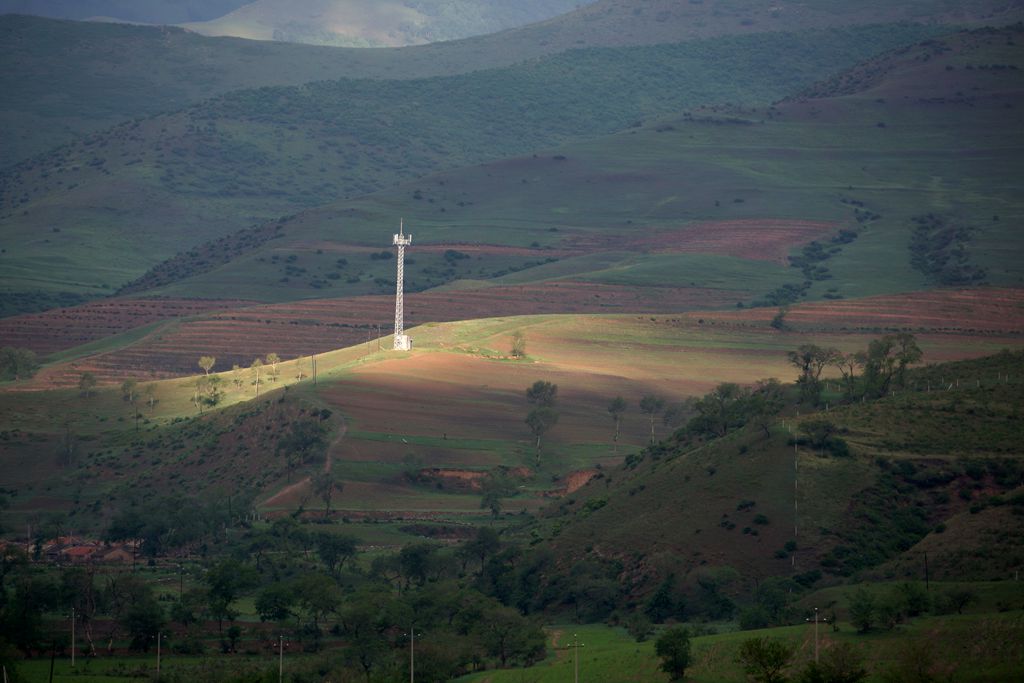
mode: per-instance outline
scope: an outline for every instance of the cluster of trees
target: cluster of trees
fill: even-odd
[[[426,542],[409,544],[400,551],[362,561],[355,538],[325,527],[315,532],[291,516],[265,527],[219,537],[218,545],[230,550],[216,559],[188,563],[176,592],[158,597],[143,573],[104,573],[92,568],[67,568],[59,574],[29,563],[22,551],[8,547],[0,567],[0,644],[10,643],[28,655],[48,649],[51,640],[40,615],[74,609],[85,651],[92,653],[125,638],[134,650],[145,651],[153,646],[158,632],[172,633],[169,645],[176,652],[199,654],[214,641],[224,651],[234,651],[249,635],[237,621],[241,599],[252,599],[258,617],[307,651],[320,651],[328,638],[343,646],[330,649],[329,665],[344,679],[390,679],[400,675],[407,660],[410,631],[416,629],[416,678],[425,681],[446,681],[475,669],[530,664],[545,656],[545,637],[537,621],[501,597],[505,574],[523,555],[503,544],[493,529],[481,528],[475,537],[456,548]],[[110,536],[140,535],[147,553],[193,521],[181,501],[169,501],[157,511],[138,510],[141,526],[128,514],[115,521]],[[220,515],[220,531],[194,530],[193,536],[219,534],[232,523]],[[93,626],[103,621],[103,639],[94,638]],[[204,625],[216,621],[216,632]],[[234,519],[235,529],[246,527]],[[211,520],[224,510],[213,510]]]
[[[740,644],[736,658],[748,679],[756,683],[783,683],[790,680],[787,674],[797,649],[791,645],[778,639],[766,637],[744,639]],[[826,649],[819,660],[809,662],[798,672],[794,680],[798,683],[858,683],[868,676],[861,654],[848,643],[841,643]],[[691,633],[685,626],[675,626],[666,630],[655,643],[655,651],[661,662],[661,669],[674,681],[684,680],[686,671],[694,662],[690,641]]]
[[[796,381],[802,401],[815,407],[820,404],[823,385],[821,375],[826,367],[835,367],[840,373],[846,398],[851,401],[863,398],[875,398],[886,395],[892,388],[901,388],[905,386],[907,368],[921,360],[923,354],[913,334],[903,332],[886,336],[870,342],[866,350],[845,354],[834,348],[826,348],[806,343],[788,354],[790,362],[800,373]]]

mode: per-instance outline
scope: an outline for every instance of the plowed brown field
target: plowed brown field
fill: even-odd
[[[1024,289],[992,288],[936,290],[870,297],[852,300],[822,301],[797,305],[790,308],[785,317],[785,323],[797,329],[848,330],[866,330],[895,329],[915,331],[937,331],[990,334],[1024,334]],[[724,323],[767,325],[777,313],[777,309],[755,309],[718,311],[699,315],[704,319]]]
[[[624,240],[618,236],[587,237],[573,242],[574,247],[583,251],[598,251],[609,249],[663,253],[702,253],[732,256],[745,259],[774,261],[784,265],[788,264],[787,257],[793,248],[807,243],[837,230],[840,226],[833,222],[765,219],[746,219],[730,221],[707,221],[676,227],[661,228],[647,232],[636,238]]]
[[[189,317],[212,311],[229,309],[253,304],[249,301],[154,298],[119,298],[93,302],[74,307],[53,309],[43,312],[0,319],[0,345],[29,348],[41,356],[95,341],[161,320]]]

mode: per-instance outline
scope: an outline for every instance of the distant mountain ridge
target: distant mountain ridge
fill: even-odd
[[[207,21],[224,15],[245,4],[251,0],[0,0],[0,14],[11,13],[62,19],[83,20],[100,17],[128,22],[154,24],[172,24],[196,21]]]
[[[184,24],[188,29],[207,36],[225,36],[342,47],[399,47],[452,40],[493,33],[545,20],[573,10],[594,0],[307,0],[297,3],[286,0],[256,0],[214,20]]]

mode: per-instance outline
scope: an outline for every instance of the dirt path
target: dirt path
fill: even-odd
[[[262,503],[262,506],[269,507],[273,507],[281,504],[291,496],[297,493],[311,484],[311,477],[307,476],[294,483],[286,486]],[[337,435],[328,445],[325,452],[325,459],[323,468],[323,472],[328,474],[332,471],[334,458],[332,454],[335,449],[344,437],[347,431],[347,423],[342,419]]]

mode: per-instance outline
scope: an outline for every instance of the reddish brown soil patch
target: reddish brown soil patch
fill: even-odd
[[[624,249],[631,251],[646,251],[652,253],[700,253],[726,255],[745,259],[775,261],[785,265],[792,249],[838,229],[838,225],[832,222],[770,219],[746,219],[730,221],[710,221],[648,231],[633,239],[622,240],[619,236],[584,238],[574,245],[585,250]]]
[[[76,307],[54,309],[43,312],[0,319],[0,337],[5,345],[31,349],[42,356],[98,340],[158,321],[194,316],[212,311],[229,309],[251,304],[252,302],[225,300],[152,298],[140,299],[119,298],[88,303]]]
[[[802,304],[790,308],[785,318],[786,324],[802,329],[856,330],[907,329],[914,331],[931,331],[994,334],[1024,334],[1024,289],[976,288],[959,290],[936,290],[870,297],[852,300],[825,301]],[[702,318],[723,322],[766,324],[778,313],[775,309],[754,309],[725,311],[701,314]]]
[[[561,480],[561,486],[544,493],[545,497],[561,497],[573,493],[581,488],[591,481],[599,472],[599,470],[593,469],[586,469],[569,472]]]

